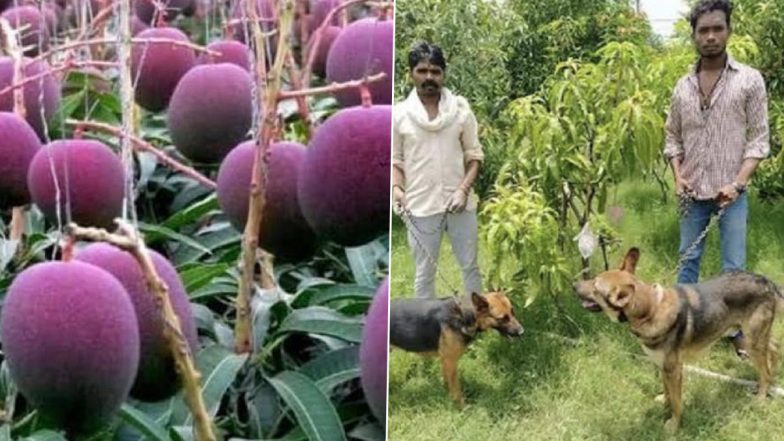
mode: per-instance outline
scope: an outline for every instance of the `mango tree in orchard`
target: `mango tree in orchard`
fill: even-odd
[[[595,63],[563,62],[539,93],[515,100],[505,111],[512,122],[510,135],[518,153],[504,164],[496,181],[495,195],[483,208],[485,237],[495,258],[494,268],[501,268],[505,256],[515,259],[518,270],[512,277],[511,286],[529,295],[529,303],[540,291],[561,292],[569,285],[574,273],[571,263],[582,253],[582,268],[587,269],[590,249],[597,234],[603,239],[609,239],[612,233],[602,220],[609,194],[620,181],[631,176],[649,176],[660,155],[663,138],[663,113],[657,105],[657,93],[647,88],[650,53],[633,43],[608,43],[596,53],[600,60]],[[572,239],[582,231],[579,253]]]

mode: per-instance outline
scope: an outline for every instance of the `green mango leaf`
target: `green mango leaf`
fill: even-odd
[[[306,434],[310,441],[337,441],[346,440],[346,435],[337,412],[331,401],[317,386],[311,379],[300,373],[289,371],[284,371],[276,376],[268,379],[271,384],[293,412],[299,425]]]
[[[211,255],[211,251],[193,239],[164,226],[138,222],[138,227],[144,234],[147,243],[154,243],[162,239],[168,239],[188,247],[194,248]]]
[[[225,273],[229,268],[228,264],[221,263],[219,264],[200,264],[179,273],[187,292],[193,292],[209,284],[215,278]]]
[[[138,430],[147,439],[155,441],[172,441],[164,427],[160,425],[148,415],[126,403],[122,405],[119,414],[120,418],[127,423]]]
[[[67,439],[60,433],[49,430],[40,430],[27,437],[23,438],[22,441],[67,441]]]
[[[207,412],[211,419],[217,414],[223,396],[235,379],[248,358],[248,354],[236,354],[223,347],[214,347],[219,349],[212,350],[208,353],[200,352],[199,361],[203,362],[198,365],[203,378],[202,385],[202,394]],[[192,415],[189,413],[185,421],[186,426],[192,425]],[[212,369],[208,370],[201,367],[208,364],[214,366]],[[216,357],[208,361],[204,359],[206,356]],[[221,358],[215,363],[217,357]]]
[[[307,376],[314,381],[322,392],[329,394],[334,387],[345,382],[359,377],[360,373],[359,358],[359,346],[352,346],[339,350],[331,351],[312,360],[300,367],[299,372]]]
[[[277,330],[278,334],[297,332],[320,334],[339,338],[351,342],[357,343],[361,341],[362,328],[362,324],[361,320],[341,314],[328,308],[320,307],[311,307],[295,310],[289,314]]]
[[[348,262],[357,284],[367,286],[376,286],[376,280],[377,260],[376,249],[371,242],[365,245],[357,247],[347,247],[345,250]]]
[[[375,293],[375,288],[361,285],[345,284],[335,284],[327,286],[320,286],[309,289],[298,295],[292,303],[292,307],[296,308],[311,305],[325,305],[331,302],[339,300],[363,300],[372,299]]]
[[[218,250],[231,245],[235,246],[239,248],[242,235],[227,222],[215,224],[213,229],[206,231],[202,230],[195,236],[195,240],[201,244],[209,251],[206,252],[201,249],[189,247],[181,247],[175,253],[175,260],[178,265],[196,261],[209,253],[215,254]]]
[[[192,204],[183,210],[178,211],[163,223],[163,226],[173,230],[176,230],[182,227],[193,223],[197,221],[205,215],[220,208],[218,202],[216,193],[213,193],[205,198]]]

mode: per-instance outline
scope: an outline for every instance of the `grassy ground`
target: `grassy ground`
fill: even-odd
[[[450,403],[441,379],[438,362],[393,349],[390,358],[389,439],[395,441],[442,440],[656,440],[664,438],[663,425],[668,413],[652,399],[662,391],[656,368],[642,357],[641,349],[623,324],[613,324],[602,315],[583,311],[570,293],[559,293],[559,299],[580,330],[567,324],[546,295],[520,314],[527,333],[519,340],[510,341],[493,332],[483,335],[461,360],[459,374],[468,406],[460,412]],[[684,388],[685,414],[677,440],[776,440],[784,436],[784,398],[771,399],[761,404],[755,403],[749,390],[687,373]],[[627,246],[639,245],[643,253],[637,270],[642,280],[672,283],[677,255],[678,226],[673,206],[663,205],[656,187],[632,182],[620,189],[616,203],[626,212],[618,227],[624,244],[614,251],[611,262],[616,263]],[[784,202],[767,206],[752,199],[748,248],[748,268],[762,273],[784,284]],[[392,297],[412,296],[413,265],[402,225],[396,220],[392,237]],[[727,343],[721,342],[697,366],[739,378],[754,379],[755,374],[750,364],[737,359]],[[719,270],[718,234],[710,234],[702,276],[714,274]],[[441,253],[440,266],[453,285],[460,286],[460,274],[446,240]],[[776,326],[776,337],[784,338],[784,319]],[[480,251],[480,265],[491,260],[483,247]],[[784,386],[784,368],[776,378]],[[576,338],[572,341],[556,338],[557,334]],[[447,294],[447,289],[439,283],[437,292]],[[514,299],[519,306],[523,299]]]

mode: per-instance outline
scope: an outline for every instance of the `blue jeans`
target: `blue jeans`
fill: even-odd
[[[746,263],[746,240],[748,209],[748,195],[744,192],[736,201],[727,207],[719,222],[721,254],[721,265],[722,271],[737,269],[745,269]],[[707,225],[712,215],[718,213],[719,207],[715,201],[695,201],[690,205],[687,215],[680,220],[680,242],[679,255],[682,255],[690,247]],[[678,284],[695,283],[699,280],[700,264],[704,249],[704,238],[685,258],[678,275]]]

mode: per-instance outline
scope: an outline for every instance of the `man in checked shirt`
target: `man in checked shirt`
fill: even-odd
[[[704,248],[704,240],[695,247],[690,247],[721,207],[726,209],[719,222],[722,271],[746,268],[746,238],[748,207],[746,188],[758,163],[769,155],[769,134],[765,82],[758,71],[734,60],[725,50],[731,30],[732,4],[727,0],[701,0],[690,13],[692,37],[700,57],[693,70],[679,80],[674,90],[666,126],[665,157],[670,161],[675,179],[675,188],[680,197],[686,193],[693,199],[680,223],[680,255],[689,250],[678,276],[678,283],[697,283],[700,270],[700,262]],[[738,331],[732,338],[738,355],[743,355],[745,350],[743,334]]]
[[[438,46],[424,42],[414,45],[409,54],[410,75],[415,87],[404,101],[395,105],[393,120],[393,195],[396,213],[408,215],[409,241],[416,265],[414,289],[417,298],[435,298],[435,276],[442,235],[447,232],[456,258],[462,270],[465,294],[481,293],[481,278],[477,261],[477,196],[471,189],[484,157],[478,138],[477,121],[467,101],[443,86],[446,64],[442,51]]]

